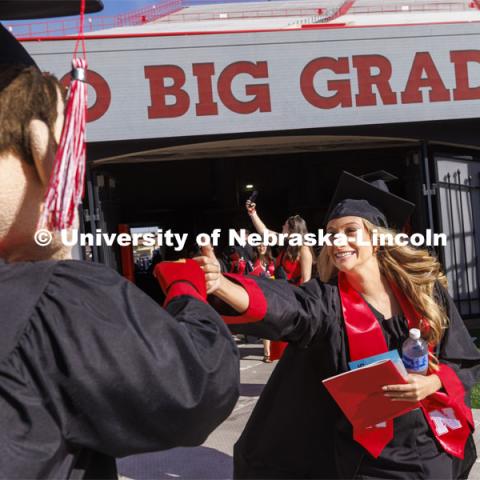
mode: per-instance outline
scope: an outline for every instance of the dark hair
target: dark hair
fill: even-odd
[[[0,154],[9,153],[14,153],[29,163],[33,163],[28,127],[33,119],[38,119],[46,123],[54,139],[53,131],[57,115],[58,90],[63,93],[64,90],[56,78],[50,74],[44,74],[32,66],[28,67],[20,65],[0,65]]]
[[[266,248],[265,257],[268,263],[270,263],[274,261],[274,256],[273,258],[271,247],[267,245]],[[252,258],[253,262],[260,258],[260,254],[258,250],[259,246],[255,246]]]
[[[308,233],[307,225],[304,219],[299,215],[295,215],[287,218],[286,222],[288,229],[288,233],[291,234],[295,233],[296,234],[304,235]],[[291,261],[296,261],[298,258],[301,246],[290,246],[290,245],[286,248],[286,252],[287,258]]]

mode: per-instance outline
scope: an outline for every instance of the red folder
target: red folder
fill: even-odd
[[[327,379],[323,380],[325,386],[350,422],[357,428],[366,428],[399,416],[421,405],[417,402],[393,401],[384,395],[382,387],[386,385],[406,384],[407,380],[402,375],[391,360],[386,360],[349,371]]]

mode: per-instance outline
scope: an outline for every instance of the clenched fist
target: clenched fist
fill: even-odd
[[[199,264],[199,265],[205,274],[205,277],[207,294],[211,294],[218,290],[220,286],[222,277],[221,271],[220,264],[216,257],[212,245],[208,245],[200,248],[202,255],[193,259]]]

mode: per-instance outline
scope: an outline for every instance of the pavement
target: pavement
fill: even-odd
[[[243,429],[262,390],[277,362],[266,364],[262,362],[263,348],[261,344],[240,344],[239,348],[241,355],[240,367],[241,371],[241,382],[240,397],[230,417],[213,432],[202,446],[191,448],[177,448],[165,451],[127,457],[118,461],[118,468],[122,480],[170,480],[174,479],[217,480],[228,480],[233,478],[233,446]],[[468,479],[480,480],[480,460],[477,461]],[[477,449],[480,453],[480,427],[474,434]],[[473,410],[476,425],[480,424],[480,410]]]

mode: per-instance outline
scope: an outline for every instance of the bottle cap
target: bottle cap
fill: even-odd
[[[409,337],[415,340],[419,340],[421,336],[421,334],[420,330],[416,328],[413,328],[409,330]]]

